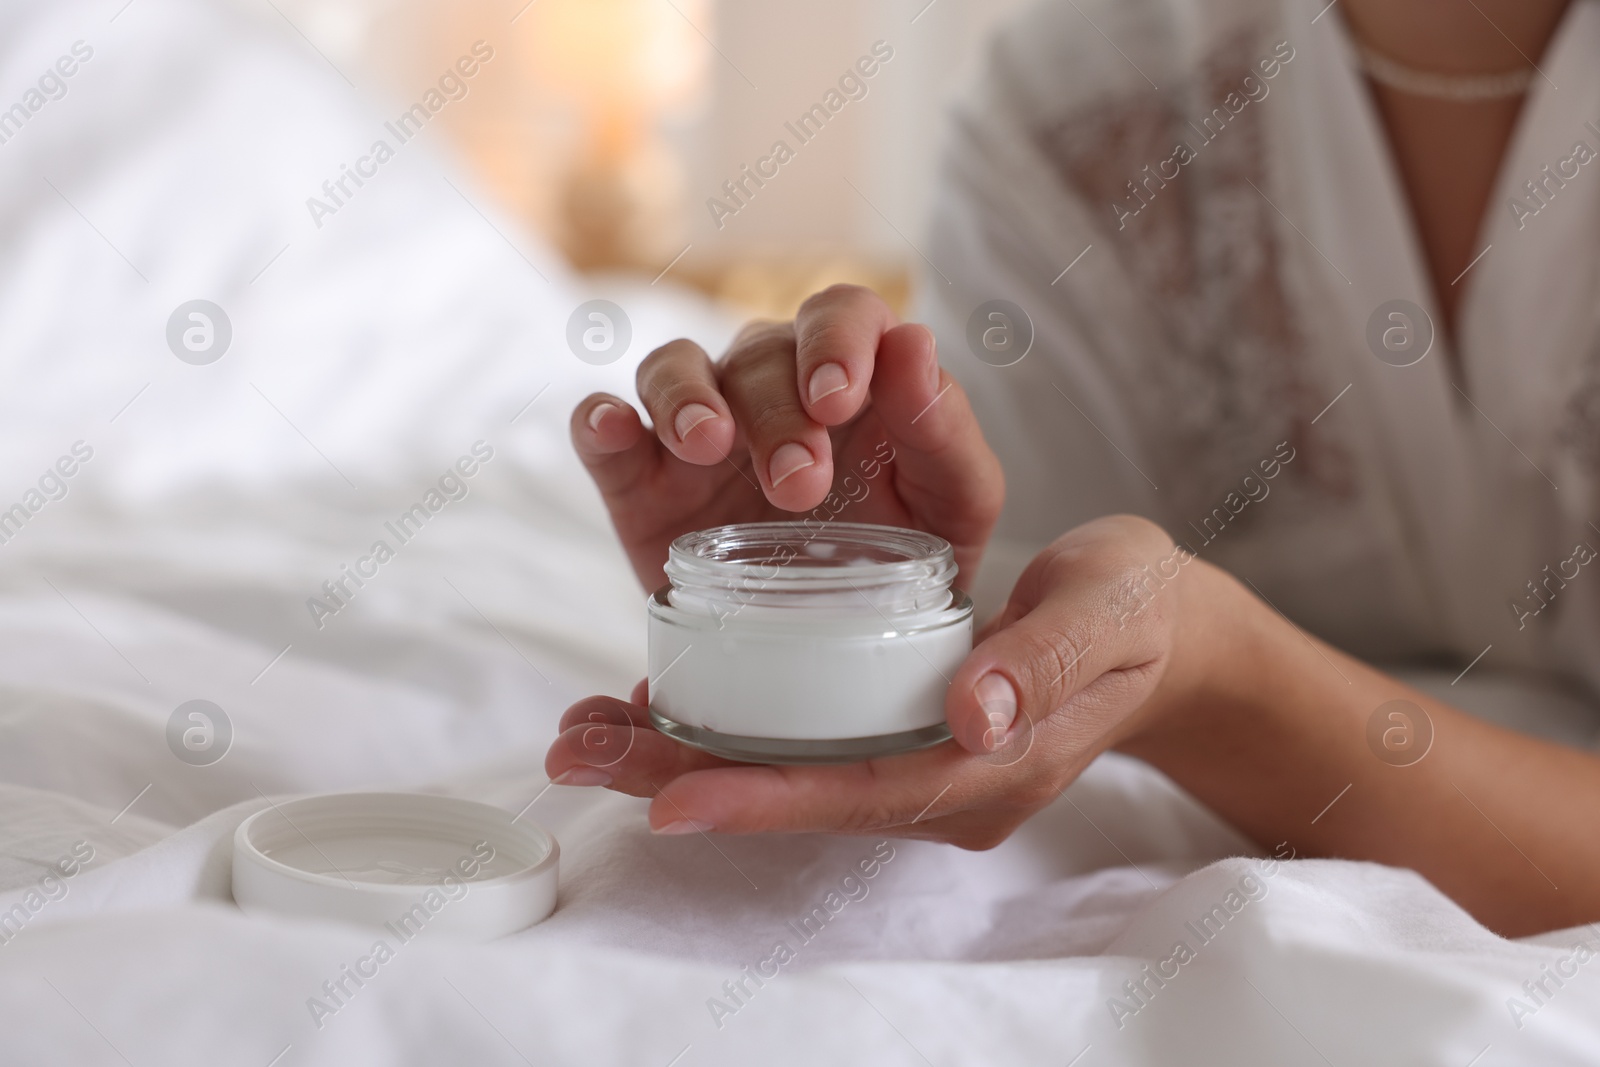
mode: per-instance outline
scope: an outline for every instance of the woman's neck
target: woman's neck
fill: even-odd
[[[1468,75],[1510,71],[1538,63],[1571,0],[1344,0],[1339,6],[1350,29],[1363,44],[1404,65],[1431,72]]]
[[[1372,83],[1370,87],[1407,195],[1443,322],[1436,324],[1446,337],[1456,340],[1466,273],[1481,253],[1484,216],[1491,207],[1492,191],[1525,97],[1477,101],[1439,100]],[[1471,76],[1504,73],[1539,65],[1571,0],[1339,0],[1339,11],[1353,35],[1368,48],[1401,65],[1434,74]]]

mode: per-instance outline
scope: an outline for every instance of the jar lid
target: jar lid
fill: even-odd
[[[243,821],[235,833],[231,892],[242,910],[332,919],[387,931],[403,943],[425,930],[472,940],[488,940],[520,930],[547,917],[555,907],[559,845],[550,833],[499,808],[466,800],[422,794],[352,793],[311,796],[273,804]]]

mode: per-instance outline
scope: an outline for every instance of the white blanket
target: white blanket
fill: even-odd
[[[730,323],[684,296],[620,285],[606,290],[634,318],[635,349],[608,369],[582,365],[564,347],[566,315],[590,293],[526,239],[425,142],[319,230],[303,201],[382,124],[359,98],[264,7],[257,21],[181,0],[139,0],[109,22],[118,4],[38,2],[0,10],[0,87],[24,87],[80,38],[95,55],[0,151],[2,487],[8,503],[81,438],[95,455],[0,551],[0,1064],[871,1063],[1576,1063],[1600,1060],[1600,963],[1574,963],[1578,931],[1518,943],[1495,938],[1414,874],[1363,864],[1252,859],[1245,842],[1143,765],[1109,756],[998,850],[971,854],[931,844],[817,837],[652,838],[637,799],[548,786],[539,769],[561,708],[586,691],[625,692],[643,665],[641,596],[565,443],[565,411],[595,387],[627,393],[632,364],[653,344],[683,332],[718,346]],[[561,838],[559,909],[546,923],[487,947],[420,937],[360,988],[335,997],[323,986],[372,946],[372,935],[328,925],[242,916],[227,895],[231,830],[268,795],[374,787],[439,791],[526,812]],[[480,439],[496,457],[321,630],[304,603]],[[172,307],[200,295],[224,306],[236,327],[233,350],[210,367],[178,363],[162,337]],[[233,747],[212,766],[189,766],[167,748],[168,716],[189,699],[212,700],[230,716]],[[779,941],[794,957],[757,984]],[[865,857],[878,860],[874,878],[844,883]]]

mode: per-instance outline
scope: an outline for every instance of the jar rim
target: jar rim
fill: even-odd
[[[719,526],[683,535],[672,542],[664,572],[675,589],[708,593],[738,590],[779,595],[855,591],[893,590],[913,604],[932,594],[948,591],[957,571],[952,546],[943,538],[922,531],[866,523],[780,521]]]

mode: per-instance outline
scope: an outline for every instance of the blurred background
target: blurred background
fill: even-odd
[[[468,97],[445,108],[426,136],[447,138],[507,210],[563,252],[580,271],[669,276],[752,314],[786,317],[812,291],[839,280],[869,284],[903,308],[926,214],[945,106],[976,69],[987,29],[1021,5],[1022,0],[508,0],[274,0],[279,12],[358,88],[393,100],[398,115],[480,38],[496,55],[471,81]],[[763,186],[744,178],[745,203],[729,199],[723,183],[742,179],[782,139],[795,153]],[[881,40],[893,53],[864,84],[864,97],[826,96]],[[845,102],[804,145],[791,129],[813,105]],[[706,202],[715,196],[738,213],[718,218]]]

